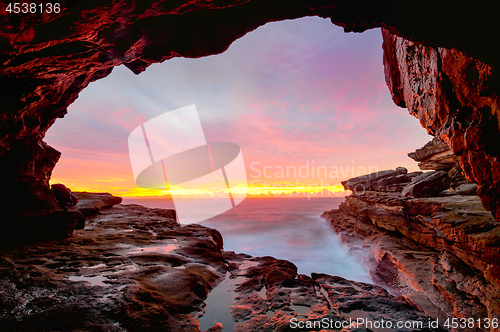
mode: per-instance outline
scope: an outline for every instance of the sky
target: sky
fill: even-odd
[[[432,139],[408,111],[394,104],[384,80],[381,31],[377,28],[363,33],[346,33],[326,19],[310,17],[300,19],[269,23],[237,40],[223,54],[195,59],[176,58],[149,67],[143,74],[135,75],[124,66],[116,67],[107,78],[91,83],[68,109],[68,114],[49,129],[44,140],[63,154],[53,172],[51,183],[63,183],[74,191],[108,192],[122,196],[151,196],[168,194],[166,190],[140,188],[136,185],[129,156],[128,137],[133,130],[145,122],[167,112],[192,104],[196,106],[207,142],[229,142],[240,145],[251,193],[312,192],[327,189],[342,196],[340,181],[375,171],[405,166],[411,171],[418,170],[417,164],[406,155]],[[176,186],[171,186],[170,190],[182,190]]]

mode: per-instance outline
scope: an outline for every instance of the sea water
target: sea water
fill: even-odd
[[[323,212],[338,207],[344,198],[336,197],[297,197],[291,198],[275,197],[271,198],[248,198],[231,210],[199,223],[205,226],[217,229],[222,234],[224,242],[224,250],[249,254],[256,257],[263,256],[271,256],[293,262],[298,268],[298,273],[309,275],[313,272],[340,276],[348,279],[370,283],[372,282],[367,271],[356,258],[350,255],[347,248],[342,245],[330,226],[328,221],[320,217]],[[216,288],[211,291],[206,300],[205,313],[199,320],[201,330],[205,331],[216,322],[222,323],[224,332],[233,331],[236,323],[232,318],[231,309],[236,294],[234,290],[242,277],[230,280],[227,276]],[[138,204],[152,208],[174,208],[173,200],[165,198],[125,198],[122,204]],[[205,209],[211,209],[210,199],[207,199]]]
[[[344,198],[338,197],[272,197],[270,198],[248,198],[232,209],[224,213],[199,223],[202,225],[216,229],[222,234],[224,242],[224,250],[239,253],[245,253],[256,257],[263,256],[270,256],[291,261],[298,267],[298,273],[309,275],[313,272],[322,273],[343,277],[347,279],[371,283],[367,269],[354,257],[350,255],[347,248],[340,243],[338,237],[331,228],[328,221],[320,217],[323,212],[338,207]],[[172,199],[160,198],[124,198],[122,204],[138,204],[152,208],[175,208]],[[210,209],[210,200],[207,200],[206,209]]]

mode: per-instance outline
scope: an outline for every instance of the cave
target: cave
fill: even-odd
[[[269,22],[312,16],[327,18],[347,32],[359,32],[378,27],[382,28],[384,56],[383,62],[386,82],[395,104],[408,110],[429,133],[447,144],[460,159],[460,164],[468,180],[477,183],[482,205],[500,222],[500,124],[498,67],[499,63],[494,41],[500,32],[496,20],[500,11],[500,5],[491,1],[443,1],[438,4],[432,1],[407,2],[395,1],[276,1],[272,3],[254,0],[235,2],[153,1],[63,1],[61,13],[28,15],[5,12],[1,24],[0,43],[2,58],[1,76],[3,105],[0,122],[0,166],[4,175],[3,224],[3,243],[64,237],[83,227],[83,215],[78,210],[61,206],[49,184],[52,171],[61,155],[42,140],[57,118],[63,118],[68,108],[88,84],[109,75],[115,66],[123,65],[138,75],[150,65],[177,57],[196,58],[222,53],[237,39]],[[283,273],[289,273],[286,265]]]
[[[498,160],[499,116],[497,102],[496,56],[489,38],[495,35],[498,27],[493,24],[497,6],[488,3],[448,2],[437,7],[428,2],[415,5],[396,2],[348,1],[319,2],[312,5],[306,2],[279,2],[272,5],[251,1],[231,5],[226,3],[205,5],[188,2],[175,5],[153,2],[126,2],[94,3],[69,2],[59,15],[26,16],[11,14],[2,22],[2,87],[3,112],[1,147],[1,162],[7,195],[3,202],[14,217],[21,214],[21,220],[40,220],[60,209],[47,183],[60,154],[42,141],[44,134],[58,117],[63,117],[67,108],[77,97],[79,92],[91,82],[109,75],[114,66],[123,64],[138,75],[149,65],[176,57],[195,58],[223,52],[236,39],[268,22],[314,15],[328,19],[348,31],[360,32],[375,27],[384,28],[384,39],[386,80],[395,103],[419,118],[425,129],[448,144],[461,159],[462,166],[469,179],[479,184],[479,194],[486,209],[499,219],[499,167]],[[60,216],[61,222],[76,227],[78,216]],[[483,33],[470,33],[470,26]],[[412,73],[426,73],[417,78]]]

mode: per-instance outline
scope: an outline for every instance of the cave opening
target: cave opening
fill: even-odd
[[[218,230],[224,236],[224,250],[286,259],[297,265],[300,274],[324,273],[373,284],[368,268],[341,244],[331,227],[318,217],[324,212],[339,206],[345,193],[333,193],[345,179],[401,165],[411,171],[419,169],[406,154],[427,142],[429,136],[416,119],[394,104],[384,79],[382,53],[382,36],[378,28],[359,34],[348,34],[327,20],[316,17],[269,23],[237,40],[222,54],[197,59],[175,58],[160,64],[154,64],[137,76],[123,66],[118,67],[106,78],[90,84],[69,108],[65,118],[59,120],[48,130],[45,141],[63,154],[54,170],[51,182],[64,184],[74,191],[108,192],[124,198],[123,204],[138,204],[153,208],[174,208],[171,199],[162,196],[169,192],[137,188],[133,178],[128,154],[127,137],[132,130],[149,119],[171,110],[195,103],[208,141],[228,141],[240,145],[245,160],[251,195],[278,195],[292,183],[292,192],[312,194],[314,199],[291,202],[286,200],[248,201],[221,216],[200,223]],[[229,308],[233,299],[226,296],[219,300],[208,298],[210,311],[200,322],[204,330],[211,326],[211,311],[220,322],[219,311]],[[257,211],[277,211],[269,217]],[[232,326],[227,314],[223,326]],[[251,226],[256,220],[262,220],[257,227]]]
[[[195,103],[208,141],[231,141],[241,147],[245,160],[250,195],[258,197],[285,194],[301,197],[325,198],[322,205],[306,200],[304,208],[319,217],[323,212],[339,205],[345,193],[340,181],[375,171],[403,166],[411,172],[419,168],[406,154],[427,142],[429,136],[414,117],[409,116],[406,110],[395,105],[384,80],[382,53],[382,37],[379,29],[373,29],[360,34],[348,34],[327,20],[315,17],[310,17],[267,24],[237,40],[223,54],[195,59],[175,58],[152,66],[138,76],[123,66],[117,67],[109,77],[89,85],[70,107],[64,119],[59,120],[48,130],[45,141],[63,153],[54,171],[51,182],[64,184],[74,191],[106,192],[123,197],[125,205],[135,203],[150,207],[175,208],[167,191],[138,188],[132,175],[126,139],[132,130],[147,120],[171,110]],[[221,230],[226,242],[226,249],[258,256],[270,255],[295,261],[310,261],[299,268],[305,273],[317,272],[320,265],[324,272],[362,281],[371,281],[362,267],[345,265],[349,258],[347,252],[342,250],[333,232],[315,219],[311,219],[316,227],[302,228],[299,233],[289,232],[286,220],[260,230],[259,237],[269,231],[285,239],[268,238],[267,243],[280,243],[276,246],[255,245],[249,238],[255,238],[255,230],[246,228],[230,229],[231,217],[251,225],[252,219],[244,220],[241,215],[245,208],[237,207],[232,211],[201,224]],[[283,215],[301,212],[288,203],[278,207]],[[300,232],[305,232],[315,244],[302,240],[300,251],[295,249]],[[327,268],[324,262],[335,256],[341,257],[337,267]],[[318,237],[318,228],[331,235]],[[258,204],[247,210],[259,210]]]
[[[170,110],[196,103],[208,141],[230,141],[240,145],[245,156],[248,180],[255,188],[254,194],[277,192],[287,183],[294,183],[295,192],[306,186],[341,188],[340,182],[375,169],[388,169],[397,165],[416,170],[416,166],[405,154],[428,141],[429,137],[416,119],[408,115],[407,111],[394,105],[384,80],[380,29],[372,29],[361,34],[347,33],[324,18],[311,17],[267,24],[237,40],[222,54],[195,59],[175,58],[153,66],[137,77],[123,66],[116,67],[110,76],[87,87],[70,107],[67,115],[52,126],[45,137],[47,143],[63,153],[52,175],[52,183],[63,183],[76,191],[104,191],[123,196],[154,196],[166,194],[137,188],[131,175],[127,144],[127,137],[131,130],[147,120]],[[304,166],[318,174],[297,175],[297,170]]]
[[[215,229],[198,226],[179,227],[171,210],[159,211],[138,205],[98,210],[89,227],[72,238],[24,247],[17,245],[2,251],[1,264],[6,327],[30,328],[57,323],[48,329],[84,329],[92,324],[140,331],[143,326],[176,331],[187,326],[199,330],[198,319],[207,295],[226,273],[250,278],[237,292],[247,294],[239,298],[236,314],[247,315],[250,301],[255,304],[243,325],[256,326],[254,317],[277,330],[293,315],[305,316],[314,305],[325,312],[337,304],[340,316],[367,316],[409,318],[430,322],[429,318],[470,317],[498,320],[498,223],[499,215],[497,134],[498,103],[493,54],[488,42],[496,34],[493,22],[463,6],[429,11],[427,7],[393,2],[365,4],[341,1],[314,8],[308,3],[295,6],[279,4],[267,11],[267,3],[255,1],[217,9],[180,6],[172,17],[171,8],[154,3],[149,9],[131,4],[130,11],[106,2],[91,13],[85,9],[53,20],[38,16],[34,23],[23,18],[5,22],[26,23],[28,29],[6,41],[8,97],[1,152],[11,196],[3,204],[22,202],[22,208],[6,218],[15,231],[3,232],[8,237],[34,235],[35,241],[43,238],[39,231],[66,237],[75,227],[78,210],[58,205],[47,182],[59,154],[41,141],[48,126],[72,104],[68,115],[50,130],[46,139],[64,154],[52,181],[66,183],[71,189],[108,191],[126,196],[134,186],[129,167],[125,139],[131,129],[155,115],[194,102],[198,105],[208,140],[225,140],[238,143],[246,154],[247,172],[254,181],[269,181],[271,189],[290,182],[282,172],[296,169],[302,186],[317,189],[323,167],[336,166],[337,176],[354,177],[371,163],[395,168],[400,157],[415,165],[404,155],[429,140],[416,121],[391,103],[382,74],[381,40],[379,31],[371,30],[350,39],[367,37],[378,49],[349,52],[349,47],[334,48],[350,60],[343,63],[310,50],[332,51],[328,32],[337,28],[313,18],[268,24],[240,39],[241,35],[267,22],[308,15],[327,17],[348,30],[360,31],[382,26],[387,85],[396,105],[406,106],[426,130],[436,134],[459,161],[470,181],[476,182],[480,198],[474,193],[405,200],[382,193],[361,197],[351,196],[339,208],[324,212],[322,222],[349,239],[355,251],[372,250],[372,274],[398,288],[403,297],[393,297],[378,286],[356,283],[360,275],[349,275],[349,280],[314,272],[307,276],[296,274],[307,271],[300,255],[313,256],[304,246],[316,246],[331,258],[342,256],[333,248],[323,249],[332,230],[318,227],[295,200],[284,221],[290,224],[289,233],[279,232],[279,238],[269,239],[256,231],[276,230],[276,205],[259,212],[269,229],[249,219],[245,235],[258,234],[260,241],[284,249],[292,256],[259,257],[222,251],[233,244]],[[264,48],[265,62],[256,68],[245,63],[234,64],[227,59],[200,71],[201,62],[229,55],[243,43],[239,58]],[[137,78],[120,66],[107,80],[86,85],[107,75],[119,63],[137,73],[152,64],[176,55],[199,56],[218,53],[234,39],[238,39],[224,54],[194,60],[172,59],[162,65],[154,65]],[[272,31],[268,46],[247,44],[254,35],[286,24],[287,37]],[[193,81],[181,79],[169,66],[186,61],[190,63],[182,71],[203,80],[200,90],[193,87]],[[71,28],[59,30],[55,41],[42,38],[59,22]],[[151,85],[161,86],[170,79],[173,95],[153,91]],[[190,38],[186,43],[172,33],[180,22]],[[102,27],[97,13],[110,13],[112,25]],[[348,81],[359,76],[369,76],[378,71],[378,81]],[[296,219],[308,220],[310,229],[295,230]],[[480,35],[469,34],[464,21],[473,22]],[[331,82],[332,73],[347,73],[340,82]],[[416,132],[396,125],[411,120]],[[314,169],[316,175],[301,176],[300,169]],[[318,222],[321,196],[312,212]],[[144,83],[127,90],[128,79]],[[160,308],[158,316],[151,317],[151,305]],[[98,274],[100,288],[89,291]],[[303,36],[297,49],[290,40]],[[305,97],[312,96],[325,103],[316,104]],[[355,264],[348,258],[343,273]],[[254,249],[241,239],[237,241],[250,251]],[[349,298],[338,302],[337,291]],[[117,311],[109,314],[110,300]],[[269,304],[267,313],[258,304]],[[200,21],[207,28],[197,32]],[[78,102],[72,101],[85,88]],[[86,99],[95,87],[98,93]],[[139,93],[142,98],[124,98]],[[57,133],[58,124],[67,128]],[[165,22],[165,30],[155,28]],[[253,91],[253,85],[266,88]],[[215,323],[210,329],[221,330]]]

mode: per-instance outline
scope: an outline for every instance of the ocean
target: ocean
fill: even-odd
[[[323,212],[332,209],[337,208],[344,199],[339,197],[300,197],[286,198],[248,198],[232,209],[224,213],[199,223],[205,226],[217,229],[222,234],[224,242],[224,250],[239,253],[245,253],[256,257],[263,256],[270,256],[291,261],[298,267],[298,273],[309,275],[313,272],[340,276],[350,280],[372,283],[367,270],[358,260],[349,253],[347,248],[341,244],[337,236],[330,227],[329,222],[320,217]],[[172,199],[160,198],[124,198],[122,204],[138,204],[152,208],[175,208]],[[208,201],[206,208],[211,208]]]

